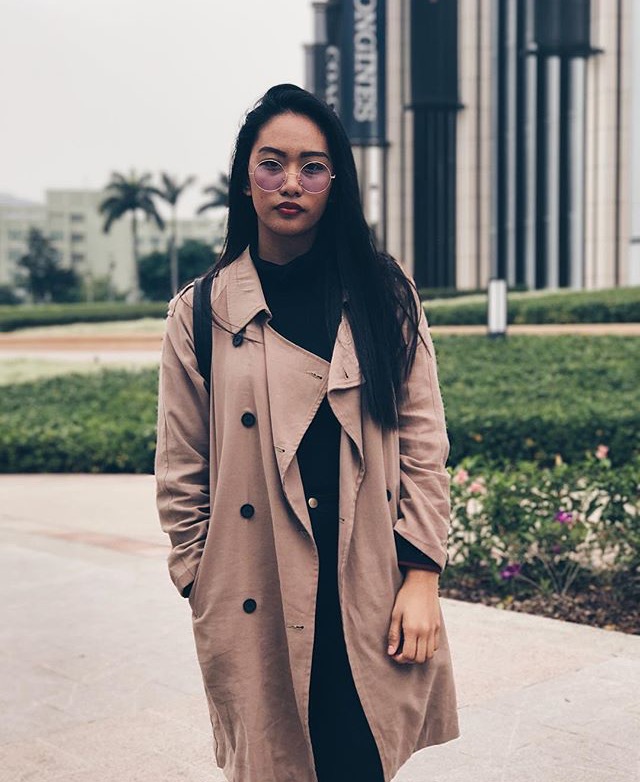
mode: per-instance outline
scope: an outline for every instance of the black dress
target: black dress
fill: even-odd
[[[318,782],[383,782],[383,774],[378,750],[355,688],[345,644],[337,585],[339,458],[341,426],[333,412],[325,395],[298,448],[297,457],[310,515],[313,533],[319,555],[319,577],[315,635],[311,676],[309,712],[310,728]],[[325,285],[335,279],[330,257],[318,242],[310,251],[285,264],[279,264],[261,259],[253,246],[251,256],[260,278],[265,298],[273,316],[269,324],[285,338],[329,361],[334,348],[325,319]],[[436,563],[398,535],[396,541],[398,551],[406,562],[431,569],[440,569]]]

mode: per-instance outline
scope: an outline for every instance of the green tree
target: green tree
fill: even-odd
[[[16,293],[13,286],[5,284],[0,284],[0,305],[11,305],[20,303],[21,299]]]
[[[139,177],[132,170],[127,178],[118,172],[112,173],[111,180],[105,188],[106,198],[99,204],[99,212],[106,216],[103,228],[103,233],[108,233],[113,223],[129,212],[133,215],[131,220],[134,263],[134,289],[132,293],[132,300],[140,301],[139,262],[138,218],[139,210],[147,220],[153,220],[160,230],[164,230],[164,220],[158,212],[153,197],[158,193],[150,183],[151,175],[147,173]]]
[[[177,180],[166,173],[161,172],[162,188],[154,188],[154,191],[158,196],[169,204],[171,208],[171,235],[169,241],[169,250],[172,296],[177,292],[179,283],[177,236],[177,203],[185,189],[195,181],[195,176],[189,176],[182,184],[178,184]]]
[[[80,299],[80,289],[81,281],[75,270],[62,268],[60,264],[60,255],[47,237],[37,228],[32,226],[29,230],[27,243],[28,247],[27,253],[20,257],[17,262],[19,269],[16,276],[18,284],[27,287],[34,302],[57,302],[76,301]]]
[[[169,269],[170,261],[167,252],[154,252],[140,258],[140,284],[146,298],[155,301],[168,301],[173,294],[169,279]],[[196,240],[188,240],[178,249],[178,266],[180,274],[179,286],[188,281],[200,275],[213,265],[216,255],[209,245]]]
[[[223,207],[228,208],[229,202],[229,177],[225,174],[221,172],[218,176],[218,181],[204,188],[202,192],[207,195],[211,196],[209,200],[200,206],[197,210],[196,214],[201,214],[210,209]]]

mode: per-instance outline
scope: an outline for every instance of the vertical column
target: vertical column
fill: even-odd
[[[580,289],[584,286],[584,180],[585,154],[584,144],[585,126],[585,59],[575,58],[569,63],[569,126],[568,133],[570,141],[569,146],[569,212],[568,216],[569,238],[569,287]]]
[[[409,76],[410,40],[409,0],[387,0],[386,66],[387,86],[387,112],[386,125],[388,145],[386,153],[388,171],[385,201],[386,208],[387,250],[413,275],[412,208],[413,193],[412,182],[412,124],[408,98],[410,86]]]
[[[547,165],[547,176],[546,205],[544,215],[544,221],[546,228],[546,243],[547,275],[546,287],[557,288],[559,284],[559,216],[560,160],[559,156],[560,144],[560,70],[561,66],[560,57],[552,56],[547,59],[547,103],[546,107]]]
[[[500,243],[499,223],[500,219],[500,190],[499,163],[500,147],[499,143],[500,131],[499,109],[501,93],[499,81],[500,71],[500,20],[502,4],[501,0],[492,0],[491,7],[491,85],[490,96],[491,118],[491,160],[490,165],[491,169],[490,196],[491,209],[490,228],[490,258],[489,277],[502,277],[502,271],[499,267]]]
[[[526,82],[527,86],[526,95],[525,122],[525,170],[526,192],[525,221],[524,229],[525,233],[524,243],[525,251],[525,283],[531,291],[536,288],[536,173],[537,155],[536,132],[537,110],[537,58],[529,55],[526,60]],[[526,36],[527,41],[532,41],[534,37],[533,3],[529,2],[526,8],[527,19],[526,24],[527,29]]]
[[[516,275],[516,208],[517,194],[516,187],[517,165],[516,151],[517,147],[516,137],[517,109],[517,16],[518,4],[512,0],[505,5],[505,88],[506,113],[503,144],[505,148],[503,161],[505,166],[503,182],[505,190],[504,215],[505,240],[504,245],[504,277],[509,285],[515,284]]]

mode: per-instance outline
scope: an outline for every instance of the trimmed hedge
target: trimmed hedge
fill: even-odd
[[[132,320],[151,317],[165,319],[168,302],[143,302],[130,304],[114,302],[94,302],[92,303],[79,303],[32,305],[0,305],[0,332],[7,332],[26,327],[56,325],[84,322],[99,322]]]
[[[475,456],[488,465],[507,467],[519,460],[532,460],[542,466],[555,464],[558,454],[566,463],[580,462],[601,444],[607,445],[613,465],[624,464],[640,452],[640,407],[638,403],[637,368],[640,364],[640,340],[632,337],[598,336],[546,336],[515,335],[499,341],[479,336],[438,336],[435,340],[439,372],[451,446],[449,464],[458,464],[464,457]],[[93,375],[74,374],[0,388],[0,472],[152,472],[157,408],[158,367],[136,371],[104,369]]]
[[[640,322],[640,286],[591,291],[507,293],[507,324],[578,323],[617,323]],[[487,325],[487,295],[469,297],[466,302],[458,299],[435,300],[422,302],[430,325]]]
[[[532,460],[544,465],[554,464],[557,453],[567,462],[580,461],[601,443],[609,446],[614,464],[624,464],[640,451],[640,407],[638,400],[637,368],[640,364],[640,340],[634,337],[565,335],[550,336],[512,335],[501,341],[482,336],[441,335],[435,339],[440,381],[451,444],[450,463],[456,463],[466,456],[476,455],[496,465],[506,466],[519,460]]]
[[[156,431],[158,369],[153,368],[140,371],[104,369],[95,374],[76,373],[4,387],[0,391],[0,472],[35,472],[152,473]]]

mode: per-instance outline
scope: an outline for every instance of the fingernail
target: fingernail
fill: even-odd
[[[388,648],[388,654],[393,654],[394,650],[394,646],[393,645],[389,645]]]

